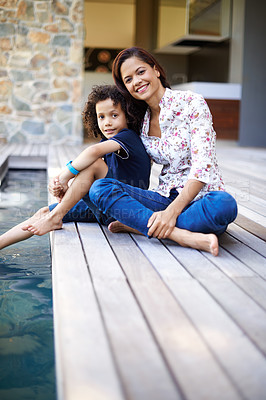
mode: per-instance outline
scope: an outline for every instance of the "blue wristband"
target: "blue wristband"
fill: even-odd
[[[72,165],[72,161],[73,160],[69,161],[66,165],[69,170],[72,174],[76,175],[81,171],[76,170]]]

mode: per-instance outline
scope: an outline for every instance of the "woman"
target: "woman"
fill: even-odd
[[[215,145],[215,134],[212,124],[212,118],[208,107],[202,96],[188,91],[174,91],[170,89],[164,71],[151,54],[141,48],[133,47],[120,52],[113,63],[113,77],[118,88],[125,96],[134,98],[144,116],[142,125],[141,138],[148,153],[153,160],[163,166],[159,179],[159,185],[154,191],[144,190],[121,183],[113,179],[101,179],[93,184],[89,193],[91,201],[105,214],[118,220],[109,225],[110,231],[115,232],[133,229],[149,237],[166,238],[172,239],[182,245],[205,250],[218,255],[218,235],[224,232],[229,224],[237,217],[237,206],[233,197],[224,191],[224,185],[217,163]]]

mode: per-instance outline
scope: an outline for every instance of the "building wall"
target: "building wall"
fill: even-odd
[[[173,42],[178,38],[185,35],[187,30],[186,21],[187,20],[186,15],[186,4],[184,1],[184,7],[162,6],[159,7],[159,17],[158,36],[158,40],[157,47],[159,48],[169,44],[169,43]]]
[[[188,81],[218,82],[228,82],[229,58],[230,44],[227,42],[221,44],[215,45],[210,46],[212,47],[203,47],[198,51],[193,54],[188,55]]]
[[[243,75],[242,77],[243,65],[243,61],[244,39],[244,32],[245,0],[232,0],[232,17],[231,40],[230,47],[229,70],[229,83],[242,83]]]
[[[240,111],[240,127],[239,144],[243,146],[251,146],[266,147],[266,136],[265,121],[266,99],[265,93],[266,83],[266,60],[265,47],[266,27],[265,23],[266,9],[266,4],[265,0],[257,0],[255,6],[253,0],[246,0],[245,17],[244,42],[243,74],[241,108]]]
[[[84,47],[103,48],[124,48],[134,46],[134,39],[135,31],[134,33],[135,19],[135,8],[134,4],[108,3],[100,2],[94,1],[96,2],[85,2],[84,14],[85,34]]]
[[[83,71],[83,0],[0,0],[0,139],[11,142],[26,143],[38,143],[60,142],[79,143],[84,135],[81,121],[81,102]]]

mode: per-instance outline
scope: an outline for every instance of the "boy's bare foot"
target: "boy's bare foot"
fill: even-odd
[[[113,221],[108,225],[108,229],[113,233],[120,233],[125,232],[130,233],[141,234],[139,231],[133,228],[129,227],[118,221]]]
[[[62,227],[62,220],[58,220],[58,217],[56,218],[55,219],[51,213],[34,222],[30,224],[25,224],[21,229],[26,230],[32,233],[32,234],[41,236],[51,231],[61,229]]]

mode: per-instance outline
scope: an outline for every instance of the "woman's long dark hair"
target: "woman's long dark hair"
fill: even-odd
[[[127,89],[124,84],[121,74],[121,66],[126,60],[130,58],[135,57],[150,65],[153,69],[154,65],[160,74],[159,78],[164,88],[171,88],[167,80],[165,71],[162,67],[152,55],[144,49],[139,47],[132,47],[123,50],[117,55],[113,63],[112,70],[113,78],[116,85],[119,91],[124,95],[126,99],[133,99],[133,101],[139,109],[139,111],[143,119],[145,113],[148,107],[146,102],[141,100],[134,99],[129,93]]]

